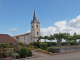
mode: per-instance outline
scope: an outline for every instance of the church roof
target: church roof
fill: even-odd
[[[22,34],[14,36],[12,37],[21,36],[22,36],[30,34],[31,33],[26,33]]]
[[[39,21],[37,19],[36,13],[34,9],[33,21],[32,19],[31,23],[39,23]]]

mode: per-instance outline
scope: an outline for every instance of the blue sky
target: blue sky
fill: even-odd
[[[75,32],[79,34],[80,29],[79,26],[80,28],[79,22],[80,24],[80,0],[0,0],[0,33],[3,34],[10,34],[12,36],[18,35],[24,33],[28,33],[26,32],[30,31],[31,28],[30,27],[31,20],[33,19],[34,7],[35,5],[35,7],[37,18],[40,22],[41,23],[40,28],[41,26],[41,35],[47,35],[52,34],[58,32],[70,32],[68,33],[73,34]],[[47,28],[47,32],[46,30]]]

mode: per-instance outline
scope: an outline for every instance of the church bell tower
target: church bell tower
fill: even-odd
[[[37,38],[33,38],[36,37],[40,36],[40,23],[38,19],[37,21],[36,13],[34,9],[33,21],[32,19],[31,24],[31,38],[32,42],[37,42],[38,40]]]

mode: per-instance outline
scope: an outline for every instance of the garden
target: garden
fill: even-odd
[[[9,43],[1,43],[0,46],[0,58],[2,58],[9,59],[7,58],[12,59],[14,59],[25,58],[33,56],[32,52],[30,51],[34,49],[34,47],[30,45],[24,44],[21,42],[17,42],[17,44],[13,44],[12,42]]]

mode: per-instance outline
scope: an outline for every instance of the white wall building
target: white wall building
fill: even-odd
[[[39,40],[34,38],[35,37],[41,36],[40,35],[40,23],[37,19],[35,9],[34,11],[33,20],[32,20],[30,24],[31,24],[31,32],[29,33],[27,33],[15,36],[13,38],[20,42],[22,42],[28,44],[31,42],[35,42]]]

